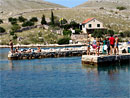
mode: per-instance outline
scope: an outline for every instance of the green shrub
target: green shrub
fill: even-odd
[[[102,38],[104,36],[104,32],[101,30],[94,30],[93,34],[92,32],[92,37]]]
[[[18,18],[19,22],[25,22],[27,19],[22,16],[19,16]]]
[[[72,31],[70,30],[64,30],[63,33],[64,36],[69,35],[69,37],[72,33]]]
[[[130,37],[130,31],[124,31],[126,32],[121,32],[120,35],[122,37]]]
[[[75,34],[80,34],[81,30],[79,29],[75,29]]]
[[[104,7],[100,7],[99,9],[104,9]]]
[[[37,22],[38,21],[37,17],[33,17],[29,20],[32,22]]]
[[[13,31],[8,32],[11,34],[9,35],[14,35],[15,32]]]
[[[69,24],[65,24],[67,25],[62,25],[59,27],[66,29],[66,30],[71,28],[71,25]]]
[[[79,28],[79,24],[77,22],[73,21],[71,21],[70,24],[71,28],[75,29],[78,28]]]
[[[12,31],[15,32],[21,28],[18,24],[14,24],[11,28]]]
[[[23,23],[22,26],[22,27],[33,26],[34,24],[35,23],[31,21],[27,21]]]
[[[15,33],[13,36],[14,41],[15,40],[17,39],[17,35]]]
[[[0,27],[0,33],[3,33],[7,31],[2,27]]]
[[[12,17],[8,18],[8,20],[13,26],[13,24],[17,24],[17,18],[13,18]]]
[[[69,37],[65,37],[63,38],[62,38],[58,40],[58,44],[61,44],[59,45],[64,44],[69,44],[70,37],[69,39]]]
[[[3,22],[2,18],[1,20],[0,18],[0,24],[4,23]]]
[[[114,35],[114,31],[112,30],[108,30],[107,33],[109,35]]]
[[[47,24],[45,17],[45,15],[42,16],[41,24],[44,25],[42,24]]]
[[[59,20],[61,24],[67,24],[67,20],[65,19],[60,18],[62,19]]]
[[[128,8],[121,6],[119,7],[115,7],[120,10],[124,10]]]

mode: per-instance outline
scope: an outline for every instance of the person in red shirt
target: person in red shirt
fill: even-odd
[[[110,54],[112,55],[114,47],[115,39],[112,34],[110,38],[109,37],[110,45],[110,51],[111,49]]]

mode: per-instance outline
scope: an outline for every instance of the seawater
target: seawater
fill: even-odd
[[[7,57],[9,49],[7,48],[1,48],[0,51],[0,98],[32,98],[30,97],[36,98],[40,97],[41,98],[63,98],[61,97],[68,98],[72,97],[75,98],[96,98],[94,97],[103,98],[129,98],[130,96],[130,64],[122,64],[114,65],[110,64],[109,66],[102,67],[86,66],[81,64],[81,57],[76,57],[54,58],[45,58],[41,59],[25,60],[17,60],[9,61]]]

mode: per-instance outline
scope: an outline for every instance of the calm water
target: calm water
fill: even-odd
[[[92,98],[96,97],[101,98],[129,98],[130,96],[130,64],[119,65],[115,65],[107,67],[97,67],[83,66],[81,63],[81,57],[77,57],[57,58],[35,59],[33,60],[21,60],[9,61],[7,58],[8,50],[10,49],[4,48],[0,50],[0,97],[3,98],[16,98],[20,97],[25,98],[31,98],[31,97],[35,98],[39,97],[50,98],[59,98],[63,97],[68,98],[68,97],[79,98],[83,97],[88,98]]]

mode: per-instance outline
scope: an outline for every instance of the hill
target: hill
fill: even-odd
[[[48,2],[41,0],[0,0],[0,12],[3,14],[11,13],[10,14],[19,12],[23,12],[29,10],[39,9],[52,8],[63,8],[65,7],[57,4],[56,4]]]
[[[129,9],[130,7],[130,0],[88,0],[88,1],[76,7],[100,7],[111,8],[111,9],[115,8],[119,6],[123,6]]]

